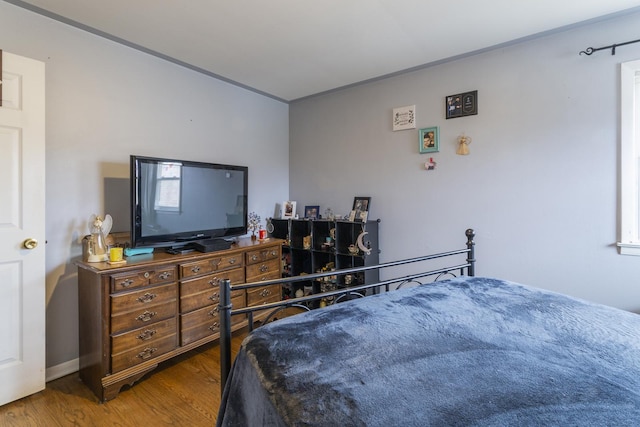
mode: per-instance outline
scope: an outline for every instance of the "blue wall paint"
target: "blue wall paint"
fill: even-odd
[[[291,155],[290,170],[290,196],[301,205],[319,205],[343,214],[349,211],[354,196],[372,196],[372,218],[381,218],[380,233],[381,260],[388,261],[464,245],[464,230],[469,227],[477,229],[477,273],[522,282],[630,310],[640,310],[640,289],[637,285],[640,258],[618,255],[615,246],[618,236],[618,178],[619,62],[640,58],[640,43],[619,48],[615,57],[605,50],[588,58],[577,53],[590,45],[604,45],[636,39],[640,17],[638,13],[574,28],[403,75],[291,103],[290,120]],[[446,120],[444,113],[444,96],[478,89],[478,115]],[[417,129],[392,132],[392,108],[416,104]],[[440,126],[440,153],[418,154],[418,128]],[[463,133],[473,138],[468,156],[456,156],[457,137]],[[425,171],[424,164],[432,156],[438,165],[434,171]]]

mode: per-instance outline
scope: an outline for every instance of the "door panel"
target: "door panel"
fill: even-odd
[[[44,63],[2,51],[2,104],[0,111],[0,207],[0,405],[42,390],[45,385],[45,261],[44,208],[45,156]],[[32,249],[27,249],[23,243],[32,238]]]

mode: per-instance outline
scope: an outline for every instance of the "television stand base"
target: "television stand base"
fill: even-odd
[[[228,241],[220,238],[218,239],[209,239],[193,242],[190,246],[196,250],[202,252],[210,252],[229,249],[234,242]]]
[[[164,252],[174,255],[185,254],[193,252],[197,249],[189,247],[188,247],[182,246],[184,247],[172,248],[167,248]]]

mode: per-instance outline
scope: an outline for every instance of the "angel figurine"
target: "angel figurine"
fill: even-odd
[[[103,217],[93,214],[89,220],[89,230],[90,230],[88,262],[103,262],[108,260],[109,256],[106,241],[106,237],[110,233],[112,226],[112,217],[108,214]]]
[[[462,135],[458,137],[458,143],[459,145],[456,151],[456,154],[461,155],[468,155],[469,153],[468,145],[472,142],[472,138],[467,136],[463,134]]]

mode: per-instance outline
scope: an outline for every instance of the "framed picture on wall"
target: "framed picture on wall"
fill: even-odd
[[[478,107],[477,102],[478,90],[453,95],[445,96],[445,113],[446,119],[468,116],[478,114]]]
[[[415,129],[416,126],[415,121],[415,113],[416,109],[414,104],[410,106],[400,107],[393,109],[393,114],[392,118],[393,122],[393,131],[403,130],[410,129]]]
[[[428,128],[423,128],[419,130],[419,153],[431,153],[439,151],[439,127],[430,127]]]

